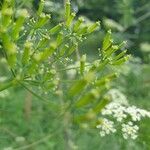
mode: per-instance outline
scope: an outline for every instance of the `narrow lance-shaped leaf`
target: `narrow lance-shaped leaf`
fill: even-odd
[[[84,78],[78,81],[72,85],[69,91],[69,95],[72,96],[74,96],[80,92],[85,88],[87,84],[93,81],[95,74],[95,72],[88,72],[86,76],[84,77],[82,77]]]
[[[82,107],[92,102],[96,99],[99,98],[100,95],[98,90],[96,89],[92,89],[90,92],[79,99],[76,104],[76,107]]]
[[[91,108],[88,112],[82,115],[76,116],[74,118],[74,122],[80,124],[82,123],[80,122],[85,122],[90,121],[96,118],[96,114]]]
[[[94,112],[97,113],[101,112],[102,109],[109,103],[110,103],[110,99],[105,97],[106,98],[101,99],[99,103],[97,104],[96,105],[93,109]]]

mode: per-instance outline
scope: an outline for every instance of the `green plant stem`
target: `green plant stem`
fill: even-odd
[[[66,68],[58,70],[57,69],[58,72],[70,70],[75,69],[79,69],[81,67],[69,67],[71,68]],[[85,67],[92,66],[94,64],[88,64],[90,65],[85,65]]]
[[[2,83],[0,86],[0,92],[5,90],[13,86],[14,84],[14,80],[10,80],[12,81],[6,83]]]
[[[49,135],[48,135],[39,140],[27,145],[23,146],[19,148],[15,148],[14,150],[23,150],[33,148],[31,147],[36,146],[46,141],[54,136],[56,134],[51,134]]]
[[[52,102],[47,100],[41,96],[37,94],[26,86],[26,85],[20,82],[19,83],[22,87],[28,91],[33,95],[39,99],[40,100],[41,100],[47,104],[49,104],[49,106],[50,106],[58,111],[59,111],[59,108],[57,104],[53,103]]]

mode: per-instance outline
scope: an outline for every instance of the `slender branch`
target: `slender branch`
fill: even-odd
[[[39,140],[32,143],[28,145],[23,146],[23,147],[13,149],[16,150],[23,150],[31,148],[31,147],[36,146],[46,141],[50,138],[54,136],[54,134],[49,134],[51,135],[48,135]]]
[[[148,18],[149,16],[150,18],[150,12],[148,12],[146,13],[140,17],[136,20],[136,24]]]
[[[4,132],[8,133],[11,137],[15,138],[19,135],[17,135],[13,132],[9,130],[9,129],[5,127],[1,127],[0,130],[2,130]]]
[[[22,84],[22,88],[23,87],[33,95],[39,99],[39,100],[43,100],[43,102],[50,104],[50,106],[58,110],[59,109],[57,105],[58,104],[52,103],[52,102],[47,100],[41,96],[37,94],[26,86],[26,85],[20,82],[19,83],[21,86]]]
[[[150,3],[147,3],[141,7],[137,8],[135,11],[135,13],[138,13],[146,9],[147,8],[149,8]]]
[[[57,69],[58,72],[70,70],[75,69],[79,69],[81,67],[68,67],[70,68],[66,68],[58,70]],[[87,64],[89,65],[85,65],[85,67],[92,66],[94,64]]]
[[[32,94],[39,99],[43,100],[45,102],[49,102],[49,101],[42,97],[37,94],[30,89],[24,84],[20,82],[20,86],[21,84],[22,86],[23,87]]]
[[[14,80],[10,80],[12,81],[6,83],[2,83],[0,86],[0,92],[5,90],[13,86],[14,82]]]
[[[150,17],[150,12],[148,12],[146,13],[137,19],[134,23],[129,26],[123,29],[125,30],[121,31],[123,32],[127,31],[130,27],[135,25]]]

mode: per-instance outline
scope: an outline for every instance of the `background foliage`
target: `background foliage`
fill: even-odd
[[[138,1],[136,0],[90,0],[76,0],[72,1],[72,5],[78,16],[85,16],[88,22],[99,20],[102,20],[102,29],[98,32],[92,34],[87,41],[80,46],[80,50],[84,52],[82,53],[89,52],[91,61],[98,56],[96,50],[99,46],[107,29],[111,28],[113,32],[113,36],[116,41],[128,40],[128,53],[132,53],[133,57],[129,62],[120,68],[121,76],[113,83],[113,87],[119,89],[127,98],[130,104],[134,104],[146,109],[150,110],[150,105],[149,101],[150,97],[149,93],[150,87],[150,83],[149,79],[150,73],[149,63],[150,59],[150,38],[149,34],[150,30],[149,28],[150,24],[150,10],[149,12],[150,2],[147,0]],[[39,100],[23,89],[19,87],[13,89],[9,89],[8,93],[4,93],[5,97],[3,99],[3,95],[0,95],[0,149],[3,149],[7,147],[22,147],[22,149],[45,150],[54,149],[62,150],[65,142],[62,134],[62,126],[47,104],[40,100]],[[105,138],[101,138],[95,131],[84,127],[84,130],[73,131],[73,136],[75,144],[79,146],[78,149],[85,150],[109,149],[118,150],[150,150],[150,120],[146,119],[140,124],[141,128],[138,140],[134,141],[126,141],[119,136],[121,135],[106,136]],[[46,0],[45,12],[52,12],[52,22],[54,25],[62,20],[63,9],[64,1],[58,0]],[[17,1],[17,5],[27,8],[33,15],[38,6],[38,0],[33,1],[31,0],[28,1],[22,0]],[[32,99],[32,108],[30,113],[26,115],[25,105],[28,98]],[[7,72],[1,59],[0,76],[4,73],[7,74]],[[51,131],[56,131],[56,133],[47,137],[47,133],[51,133]],[[36,142],[28,148],[23,146]],[[26,139],[21,139],[23,137]]]

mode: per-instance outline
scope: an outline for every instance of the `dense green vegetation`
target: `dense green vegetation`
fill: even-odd
[[[93,124],[95,124],[89,110],[94,107],[94,102],[85,108],[77,109],[71,107],[70,102],[64,101],[65,105],[60,104],[61,95],[59,90],[55,89],[56,84],[45,84],[49,81],[47,80],[42,85],[35,82],[29,83],[19,80],[23,84],[16,84],[13,87],[0,92],[0,150],[69,150],[73,149],[86,150],[150,150],[150,118],[145,118],[140,122],[138,124],[140,128],[137,140],[128,139],[126,140],[122,137],[120,132],[103,137],[99,136],[99,130],[93,128]],[[81,56],[80,63],[84,65],[79,67],[80,71],[76,74],[77,83],[86,77],[87,73],[84,69],[85,53],[87,54],[87,63],[91,62],[91,65],[95,67],[93,61],[95,60],[99,60],[99,54],[98,48],[104,46],[103,42],[108,30],[112,29],[112,38],[118,46],[122,41],[127,40],[127,44],[125,48],[128,54],[133,54],[128,61],[120,66],[115,66],[109,62],[105,69],[100,70],[96,75],[98,79],[114,73],[114,72],[120,75],[118,78],[112,81],[107,85],[99,89],[102,94],[101,99],[105,97],[105,93],[110,90],[114,89],[123,95],[130,105],[134,105],[150,111],[150,78],[150,69],[149,65],[150,61],[150,38],[149,34],[150,18],[150,10],[149,12],[150,2],[146,0],[141,1],[133,0],[71,0],[72,10],[76,12],[77,17],[81,16],[85,18],[85,23],[89,26],[93,25],[95,21],[100,20],[101,22],[101,26],[100,30],[96,25],[96,31],[86,35],[86,40],[81,36],[82,43],[78,42],[79,37],[75,34],[74,38],[79,44],[78,48]],[[37,38],[32,40],[34,46],[37,46],[36,43],[43,35],[47,35],[45,29],[54,29],[53,27],[64,20],[64,4],[65,0],[46,0],[43,12],[51,14],[51,18],[47,23],[45,27],[42,27],[42,33],[38,28],[34,36]],[[18,64],[14,67],[14,59],[10,59],[11,72],[3,56],[3,44],[2,36],[0,36],[0,89],[3,89],[3,81],[6,81],[12,77],[11,71],[13,70],[16,74],[22,73],[21,69],[22,65]],[[15,3],[15,8],[26,8],[31,16],[37,18],[37,10],[39,10],[39,4],[40,0],[17,0]],[[71,97],[67,95],[70,88],[74,82],[71,75],[69,78],[70,82],[66,84],[67,76],[71,72],[65,73],[60,72],[60,76],[64,79],[62,84],[66,99],[72,100],[71,104],[73,105],[76,100],[76,97],[82,98],[80,94],[75,97],[76,91],[71,92],[72,96]],[[68,57],[72,59],[72,60],[64,58],[61,61],[65,62],[61,64],[55,55],[50,59],[58,61],[53,69],[63,69],[77,61],[79,53],[77,52]],[[29,72],[34,76],[31,80],[36,79],[41,82],[43,75],[46,79],[46,73],[41,73],[40,66],[42,62],[37,57],[33,57],[32,65],[35,59],[39,65],[36,69],[37,72]],[[77,123],[73,124],[74,122],[70,124],[70,117],[69,110],[72,116],[82,114],[89,114],[89,118],[85,122],[77,121]],[[19,46],[19,48],[24,48],[24,43],[26,40],[26,34],[20,41],[16,35],[12,41]],[[60,37],[60,31],[52,36],[50,40],[60,42],[60,38],[58,41],[58,36]],[[65,44],[70,44],[69,47],[74,47],[73,43],[68,37]],[[112,60],[121,53],[123,49],[122,48],[114,55],[110,57]],[[61,31],[65,39],[67,35],[72,33],[64,31],[65,26]],[[92,84],[86,92],[81,90],[82,95],[89,93],[92,88]],[[33,26],[28,27],[25,23],[26,28],[30,35]],[[54,74],[51,79],[56,81],[58,74]],[[25,62],[20,59],[22,55],[22,52],[16,62]],[[2,27],[0,24],[0,35],[2,32]],[[26,78],[28,72],[23,74]],[[10,24],[9,29],[13,31]],[[52,67],[47,65],[45,62],[47,68]],[[31,25],[35,21],[31,20]],[[12,36],[10,31],[8,36]],[[84,104],[79,102],[79,106]],[[56,43],[53,43],[54,48]],[[82,102],[83,99],[78,99]],[[63,119],[65,115],[66,120]],[[40,31],[41,35],[38,34]]]

